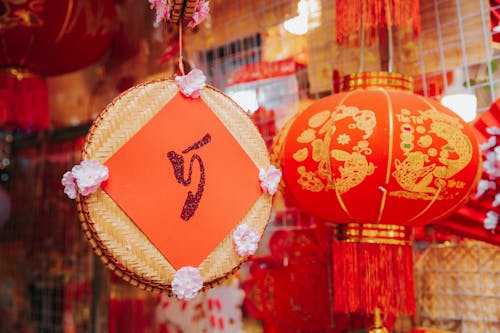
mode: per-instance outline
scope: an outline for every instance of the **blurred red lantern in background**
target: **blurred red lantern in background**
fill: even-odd
[[[378,72],[354,74],[346,78],[344,92],[321,99],[296,116],[289,128],[282,149],[281,166],[286,189],[293,202],[309,214],[323,220],[343,224],[335,228],[334,252],[334,310],[340,312],[358,312],[371,313],[377,306],[387,313],[413,313],[415,302],[413,288],[411,233],[407,227],[426,224],[449,215],[467,200],[479,175],[479,147],[470,127],[455,114],[435,101],[413,94],[411,80],[397,73]]]
[[[330,297],[328,285],[327,263],[324,251],[316,236],[314,228],[308,227],[297,227],[293,229],[283,229],[275,231],[270,238],[269,243],[270,254],[267,256],[251,258],[249,269],[250,276],[241,284],[246,293],[245,306],[248,313],[253,317],[263,321],[264,332],[280,333],[289,332],[323,332],[332,326],[330,308]]]
[[[49,120],[48,112],[47,89],[43,76],[67,73],[85,67],[99,59],[106,51],[112,39],[115,29],[115,9],[113,0],[0,0],[0,68],[5,68],[0,71],[0,124],[10,123],[23,130],[47,129]]]

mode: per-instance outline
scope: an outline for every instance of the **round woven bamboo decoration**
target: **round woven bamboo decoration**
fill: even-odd
[[[99,188],[95,193],[85,197],[77,196],[79,214],[83,229],[92,247],[108,268],[128,282],[145,290],[171,292],[171,286],[176,270],[166,257],[125,211],[104,188]],[[166,79],[145,83],[132,88],[116,98],[96,119],[87,136],[81,159],[94,159],[104,164],[114,155],[156,116],[162,112],[175,98],[179,99],[179,89],[174,81]],[[262,236],[271,211],[272,195],[252,189],[256,194],[247,211],[241,213],[242,219],[231,224],[233,228],[213,250],[201,262],[197,267],[203,279],[204,288],[217,284],[237,269],[246,258],[237,254],[233,241],[232,233],[239,225],[244,224],[254,228]],[[257,182],[260,168],[267,170],[270,166],[268,153],[265,144],[258,131],[244,111],[228,97],[213,87],[205,86],[202,90],[200,98],[218,119],[248,157],[256,171]],[[233,196],[244,189],[235,188],[226,196]],[[110,168],[109,181],[113,180],[114,171]],[[225,213],[224,207],[219,207],[221,219]],[[227,156],[227,163],[231,165],[233,156]],[[211,179],[207,175],[207,187]],[[169,234],[169,229],[161,231]],[[154,188],[151,195],[155,195]],[[191,223],[182,221],[178,223]],[[140,154],[149,153],[145,151]]]

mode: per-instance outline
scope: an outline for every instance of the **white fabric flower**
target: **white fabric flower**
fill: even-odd
[[[186,75],[180,76],[175,76],[175,81],[179,88],[181,93],[186,97],[197,98],[199,97],[202,89],[205,85],[206,78],[202,71],[196,68],[192,70]]]
[[[280,182],[282,174],[280,170],[275,167],[276,166],[271,165],[267,171],[261,168],[259,172],[259,178],[261,182],[261,187],[263,191],[268,193],[273,196],[278,190],[278,186]]]
[[[208,18],[209,14],[209,2],[204,0],[200,0],[198,4],[190,22],[188,23],[188,27],[193,28],[201,23]]]
[[[480,145],[481,152],[482,151],[486,151],[496,146],[497,142],[496,136],[490,136],[488,140]]]
[[[75,199],[78,192],[81,196],[86,196],[90,194],[95,193],[102,183],[108,179],[108,168],[95,160],[84,160],[79,165],[75,165],[72,170],[65,173],[60,181],[64,187],[64,191],[70,199]]]
[[[494,181],[490,181],[483,179],[481,180],[480,180],[477,187],[476,198],[478,198],[482,196],[487,190],[491,189],[495,190],[496,188],[496,184]]]
[[[172,282],[172,291],[179,299],[184,300],[189,300],[195,298],[203,286],[203,280],[198,269],[193,267],[187,266],[183,267],[177,271]]]
[[[71,199],[75,199],[76,197],[77,189],[76,184],[76,180],[72,173],[73,172],[67,171],[63,176],[61,180],[61,184],[64,186],[64,193]]]
[[[498,222],[499,216],[496,212],[492,211],[488,211],[487,214],[486,218],[484,220],[484,228],[488,230],[494,231],[496,227]]]
[[[236,251],[240,256],[246,256],[254,254],[258,247],[258,243],[260,239],[260,235],[256,229],[245,224],[242,224],[237,227],[233,233],[233,240],[235,245]]]
[[[498,207],[500,204],[500,193],[497,193],[495,196],[495,198],[493,202],[492,201],[492,206],[494,207]]]
[[[167,19],[168,21],[170,14],[170,8],[167,0],[149,0],[151,10],[152,9],[156,9],[156,18],[155,23],[159,24],[162,20]]]
[[[500,135],[500,128],[495,126],[491,127],[488,127],[486,130],[487,133],[491,135]]]
[[[484,161],[483,159],[483,168],[485,172],[489,174],[491,178],[496,178],[500,176],[500,170],[497,169],[497,156],[496,152],[492,151],[491,151],[486,154]]]
[[[107,180],[109,173],[108,168],[95,160],[85,160],[81,162],[81,164],[77,165],[72,168],[71,172],[76,179],[76,183],[78,187],[78,190],[81,195],[86,196],[95,192],[100,187],[101,183]]]

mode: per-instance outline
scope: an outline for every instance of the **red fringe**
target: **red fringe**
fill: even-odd
[[[18,78],[7,69],[0,69],[0,127],[4,130],[8,130],[12,131],[17,130],[31,132],[48,129],[50,120],[48,86],[46,81],[43,77],[31,74],[25,74],[26,76],[22,78]]]
[[[421,28],[420,9],[418,0],[336,0],[336,35],[338,44],[348,43],[354,34],[354,40],[359,40],[359,34],[361,30],[365,30],[365,44],[368,45],[372,44],[377,34],[377,30],[385,30],[389,27],[396,27],[411,28],[415,36],[419,35]],[[390,7],[390,11],[386,10]]]
[[[373,313],[374,309],[378,307],[386,314],[414,314],[415,308],[415,299],[413,269],[413,254],[411,245],[393,245],[355,242],[333,241],[333,250],[334,311],[345,313],[359,312],[368,314]]]

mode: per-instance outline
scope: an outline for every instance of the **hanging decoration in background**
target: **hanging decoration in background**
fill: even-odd
[[[268,149],[271,149],[272,142],[277,132],[276,128],[275,119],[275,111],[272,109],[268,109],[263,106],[259,106],[257,110],[250,115],[250,117],[254,123],[256,125],[264,140]]]
[[[415,301],[413,289],[411,247],[408,227],[425,224],[449,215],[467,200],[478,177],[479,149],[471,129],[459,117],[436,102],[411,93],[413,83],[406,77],[397,73],[373,72],[356,74],[346,77],[344,84],[345,92],[321,99],[296,116],[288,130],[282,151],[281,165],[286,188],[295,203],[307,213],[326,221],[343,224],[336,228],[333,248],[334,259],[334,290],[334,310],[340,312],[355,312],[372,313],[377,306],[385,313],[413,313]]]
[[[393,27],[402,27],[413,31],[414,35],[418,36],[421,28],[420,15],[420,8],[418,0],[379,0],[357,1],[336,0],[336,36],[338,44],[348,43],[354,39],[364,38],[367,45],[372,44],[376,39],[377,34]]]
[[[46,130],[49,126],[49,113],[47,85],[44,76],[63,74],[85,67],[99,59],[107,50],[115,31],[115,9],[113,0],[71,1],[67,0],[51,1],[40,1],[36,0],[14,1],[0,0],[0,41],[2,48],[0,55],[0,113],[0,127],[11,130],[15,129],[26,131]]]
[[[435,229],[465,237],[479,240],[496,245],[500,245],[500,223],[499,219],[500,211],[500,147],[500,100],[496,100],[487,112],[482,113],[473,126],[474,133],[480,143],[482,158],[483,171],[476,191],[471,195],[470,199],[465,206],[449,217],[433,226]]]
[[[18,69],[4,69],[0,71],[0,125],[3,130],[10,131],[18,130],[28,132],[48,129],[50,124],[49,99],[47,82],[45,78],[39,75],[34,74],[26,70]]]
[[[246,293],[245,308],[252,317],[263,321],[265,332],[322,332],[332,327],[327,258],[325,249],[318,240],[315,228],[305,226],[276,230],[272,235],[269,241],[270,255],[255,258],[251,259],[249,268],[250,276],[241,284]]]
[[[197,68],[185,74],[182,56],[182,26],[194,27],[208,16],[208,1],[170,1],[157,0],[150,3],[157,11],[157,21],[178,22],[180,55],[176,80],[166,79],[143,83],[121,94],[103,111],[92,125],[83,148],[82,162],[64,175],[62,180],[67,196],[77,199],[82,226],[91,244],[108,268],[130,283],[148,291],[156,290],[175,295],[182,300],[194,299],[200,291],[220,283],[239,267],[256,250],[270,215],[272,196],[277,190],[282,172],[269,164],[269,157],[265,144],[247,114],[233,101],[216,89],[205,84],[205,75]]]
[[[202,294],[191,300],[180,300],[162,295],[155,311],[155,325],[159,326],[158,332],[163,333],[173,332],[178,333],[203,332],[210,333],[221,333],[226,332],[230,333],[242,331],[242,314],[241,307],[243,303],[244,293],[238,286],[238,280],[234,279],[229,282],[214,288]]]
[[[477,241],[457,242],[459,243],[437,244],[432,244],[423,251],[415,265],[415,280],[417,288],[418,316],[414,322],[416,326],[421,326],[420,330],[416,329],[410,333],[495,332],[500,326],[498,291],[500,287],[500,247]]]
[[[4,226],[8,221],[11,215],[11,199],[9,194],[5,188],[3,187],[5,186],[0,186],[0,228]]]
[[[489,0],[490,15],[490,19],[491,25],[490,30],[492,31],[492,35],[493,45],[498,47],[498,43],[500,42],[500,0]]]

